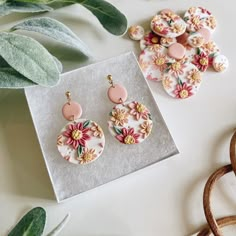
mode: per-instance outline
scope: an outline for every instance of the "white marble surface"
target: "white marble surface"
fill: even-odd
[[[236,125],[236,105],[235,56],[235,51],[233,47],[236,33],[236,29],[233,25],[234,21],[235,4],[232,0],[226,4],[224,1],[200,0],[197,4],[204,6],[211,10],[218,19],[218,27],[213,37],[230,61],[230,68],[225,74],[218,74],[210,71],[204,75],[204,82],[197,96],[185,101],[177,101],[167,96],[159,84],[149,82],[160,109],[181,154],[175,157],[152,166],[108,184],[83,194],[71,200],[59,205],[55,202],[51,185],[38,143],[23,92],[17,91],[12,91],[5,95],[1,95],[0,108],[0,211],[0,234],[4,235],[14,225],[21,215],[34,206],[43,206],[47,210],[48,218],[45,232],[49,231],[67,212],[71,212],[71,220],[61,234],[67,236],[152,236],[156,235],[173,236],[191,235],[204,225],[205,221],[202,204],[202,194],[204,185],[209,175],[220,166],[229,163],[229,142]],[[72,28],[92,49],[97,60],[108,58],[132,50],[138,53],[138,45],[126,37],[115,37],[105,32],[94,17],[88,12],[79,6],[71,6],[46,15],[52,16],[62,21]],[[157,11],[163,8],[169,8],[181,12],[191,6],[196,4],[194,0],[113,0],[112,2],[126,14],[129,20],[129,25],[136,24],[147,26],[150,19]],[[212,201],[215,214],[217,217],[236,214],[234,174],[222,179],[215,190]],[[66,71],[78,67],[79,61],[76,53],[63,49],[58,49],[58,45],[42,37],[41,39],[59,59],[63,60]],[[18,14],[1,19],[1,28],[5,28],[23,17]],[[226,235],[235,235],[235,228],[228,229]]]

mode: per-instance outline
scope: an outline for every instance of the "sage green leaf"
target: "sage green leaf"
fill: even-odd
[[[80,144],[77,150],[78,157],[80,157],[81,153],[82,154],[84,147],[81,145]]]
[[[8,67],[2,67],[4,68],[0,68],[0,88],[6,88],[17,89],[33,86],[37,85],[35,83],[29,80],[16,71],[12,68]]]
[[[62,73],[63,69],[63,66],[61,62],[54,56],[53,57],[55,63],[56,63],[59,73]]]
[[[49,233],[48,232],[47,236],[54,236],[58,235],[65,226],[69,220],[69,216],[71,215],[67,214],[63,220]]]
[[[46,218],[46,213],[44,209],[40,207],[35,207],[37,208],[34,208],[25,215],[14,228],[8,235],[9,236],[38,236],[42,235],[45,226]]]
[[[116,133],[117,134],[119,135],[122,134],[122,130],[119,128],[115,126],[113,126],[114,130]]]
[[[83,128],[85,128],[90,124],[90,120],[88,120],[83,123]]]
[[[30,80],[40,85],[45,86],[52,86],[57,84],[59,80],[59,72],[56,64],[51,54],[39,43],[35,40],[31,38],[25,36],[19,35],[12,33],[0,33],[0,54],[9,65],[25,77]]]
[[[85,44],[66,26],[60,22],[51,18],[46,17],[42,17],[40,18],[36,18],[28,19],[16,25],[11,28],[11,31],[18,30],[23,30],[37,32],[52,38],[55,40],[65,44],[70,47],[74,48],[80,51],[85,55],[89,56],[90,52]]]
[[[17,12],[22,13],[29,12],[33,13],[40,12],[51,11],[54,9],[46,5],[33,3],[11,1],[7,1],[1,0],[0,7],[0,16],[4,16],[9,14],[13,12]]]
[[[67,1],[81,4],[83,6],[92,12],[97,18],[106,30],[115,35],[121,35],[125,33],[127,29],[127,20],[124,14],[123,14],[115,7],[111,4],[103,0],[67,0]]]

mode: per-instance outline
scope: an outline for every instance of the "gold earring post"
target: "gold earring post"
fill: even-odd
[[[110,83],[113,88],[114,86],[112,76],[113,75],[108,75],[107,78],[109,82],[109,85]]]
[[[68,90],[65,94],[67,98],[68,102],[69,106],[71,102],[71,94]]]

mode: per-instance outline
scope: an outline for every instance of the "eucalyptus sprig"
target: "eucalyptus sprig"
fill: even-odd
[[[37,41],[30,37],[17,34],[17,30],[26,31],[30,31],[42,34],[81,52],[85,57],[89,58],[91,55],[90,51],[80,38],[73,33],[69,28],[62,23],[54,19],[47,17],[37,18],[27,19],[8,30],[0,31],[0,88],[23,88],[36,85],[38,84],[42,86],[53,86],[57,84],[59,80],[59,76],[62,71],[62,65],[60,61],[49,53],[47,49]],[[79,3],[93,13],[104,27],[106,29],[111,33],[118,35],[123,34],[127,28],[127,21],[125,16],[111,4],[103,0],[29,0],[0,0],[0,16],[6,15],[15,12],[35,12],[50,11],[54,9],[50,6],[47,5],[53,2],[72,3]]]

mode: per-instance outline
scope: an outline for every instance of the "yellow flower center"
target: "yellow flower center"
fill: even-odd
[[[156,65],[160,66],[164,64],[165,62],[165,58],[161,57],[159,59],[158,57],[155,61]]]
[[[180,95],[181,98],[187,98],[189,96],[189,92],[186,90],[182,90],[179,95]]]
[[[145,106],[139,103],[136,105],[136,110],[140,113],[144,112],[145,110]]]
[[[82,138],[83,133],[79,130],[78,131],[77,129],[72,132],[72,137],[74,140],[78,140]]]
[[[158,32],[164,31],[163,30],[163,26],[157,26],[155,27]]]
[[[179,71],[181,68],[181,64],[178,62],[176,62],[172,64],[171,67],[174,71]]]
[[[125,118],[125,113],[120,112],[118,113],[117,113],[115,118],[119,121],[123,121]]]
[[[192,75],[192,80],[197,81],[201,80],[200,79],[200,73],[198,72],[194,72]]]
[[[89,160],[90,162],[93,158],[93,154],[88,152],[83,155],[83,159],[88,162]]]
[[[201,58],[200,60],[200,64],[204,66],[207,66],[208,64],[208,59],[204,57],[205,58]]]
[[[135,142],[135,140],[133,136],[129,135],[127,135],[124,140],[124,143],[127,144],[134,144]]]
[[[199,25],[200,23],[200,19],[198,17],[194,17],[192,21],[194,23],[192,24]]]
[[[158,38],[157,37],[153,37],[151,40],[151,42],[155,44],[158,43]]]

